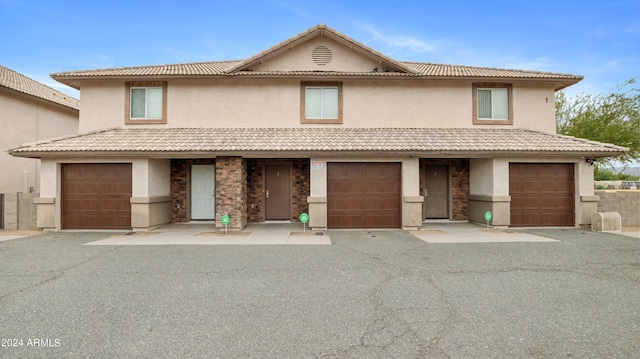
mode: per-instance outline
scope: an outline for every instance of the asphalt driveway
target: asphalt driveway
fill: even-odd
[[[108,238],[108,233],[54,233],[0,242],[0,358],[153,358],[176,357],[247,358],[389,358],[627,358],[640,357],[640,239],[611,234],[594,233],[576,229],[550,230],[529,231],[534,234],[559,240],[552,242],[430,244],[404,231],[328,231],[332,245],[214,246],[87,246],[82,244]]]

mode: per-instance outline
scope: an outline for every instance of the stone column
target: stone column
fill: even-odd
[[[247,225],[247,170],[246,161],[241,157],[216,157],[216,227],[224,230],[224,226],[221,221],[222,216],[226,214],[230,217],[229,230],[239,231]]]

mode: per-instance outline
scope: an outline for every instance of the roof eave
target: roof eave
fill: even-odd
[[[307,158],[321,154],[325,156],[377,156],[381,155],[388,156],[418,156],[424,158],[486,158],[510,156],[517,157],[537,156],[556,157],[611,158],[621,156],[627,151],[623,148],[619,150],[605,151],[554,151],[478,150],[453,150],[435,151],[413,150],[253,150],[197,151],[65,151],[30,151],[26,149],[10,150],[6,151],[14,157],[33,158],[80,157],[94,156],[105,157],[179,158],[187,156],[191,158],[209,158],[213,156],[235,156],[261,158]]]

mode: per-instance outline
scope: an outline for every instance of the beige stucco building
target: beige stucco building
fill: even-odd
[[[79,101],[71,96],[66,95],[30,78],[0,65],[0,123],[2,127],[0,138],[0,147],[3,151],[0,154],[0,193],[4,195],[4,204],[2,208],[3,222],[7,228],[17,228],[18,224],[18,192],[25,195],[37,192],[40,185],[40,161],[28,158],[13,157],[3,150],[26,143],[30,143],[54,137],[58,137],[78,133],[79,119]]]
[[[212,221],[222,228],[221,217],[229,215],[231,229],[240,229],[250,222],[277,220],[297,221],[301,213],[308,213],[311,228],[416,228],[429,219],[482,222],[487,211],[492,212],[493,226],[575,226],[588,223],[598,201],[593,192],[593,158],[620,155],[625,148],[555,134],[554,93],[583,79],[578,75],[397,61],[321,24],[245,60],[91,70],[52,74],[53,79],[81,90],[80,135],[12,148],[13,156],[42,158],[41,196],[38,200],[38,225],[48,230],[107,228],[145,230],[171,222]]]

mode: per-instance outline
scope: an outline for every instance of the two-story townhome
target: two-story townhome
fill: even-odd
[[[214,221],[221,228],[221,216],[230,215],[232,229],[240,229],[250,222],[277,220],[296,221],[300,213],[308,212],[310,228],[418,228],[427,219],[484,222],[484,213],[491,210],[493,226],[575,226],[588,223],[599,199],[593,194],[593,159],[624,154],[625,148],[555,134],[554,92],[581,81],[581,75],[396,61],[324,25],[318,25],[250,58],[241,60],[90,70],[52,74],[54,79],[81,91],[80,135],[12,148],[11,155],[42,159],[41,197],[38,201],[38,225],[48,230],[108,228],[144,230],[171,222]]]
[[[35,160],[10,156],[4,150],[25,143],[78,133],[79,119],[79,101],[71,96],[62,93],[20,73],[0,65],[0,123],[2,127],[0,135],[0,229],[22,229],[35,228],[35,210],[31,211],[29,206],[39,187],[40,162]]]

